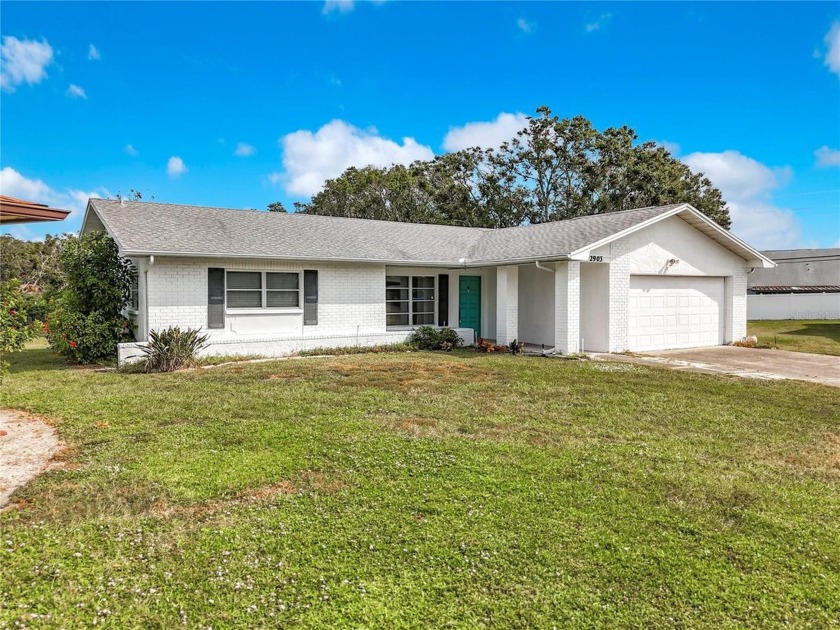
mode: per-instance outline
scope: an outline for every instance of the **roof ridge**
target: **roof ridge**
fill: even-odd
[[[90,198],[91,202],[103,201],[112,204],[120,205],[124,207],[128,204],[140,205],[169,206],[184,208],[230,212],[238,212],[257,213],[263,215],[275,215],[279,217],[315,217],[321,219],[332,219],[362,221],[376,223],[412,225],[424,225],[445,228],[455,228],[465,230],[473,230],[485,232],[496,230],[501,228],[488,228],[476,226],[464,226],[436,223],[423,223],[381,219],[374,219],[362,217],[345,217],[329,215],[311,214],[303,212],[271,212],[267,210],[261,210],[254,208],[236,208],[162,202],[127,200],[123,202],[116,199]]]
[[[601,212],[588,215],[581,215],[564,219],[543,222],[534,224],[530,223],[525,225],[511,226],[503,228],[497,228],[495,229],[503,230],[523,228],[535,228],[555,224],[560,224],[583,219],[591,219],[606,216],[612,216],[635,212],[640,212],[646,210],[658,209],[664,211],[669,210],[682,205],[691,205],[686,202],[681,202],[679,203],[658,205],[614,211]]]

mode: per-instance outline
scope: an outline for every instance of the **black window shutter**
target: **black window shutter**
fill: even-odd
[[[208,268],[208,329],[223,329],[225,326],[225,270],[221,268]]]
[[[448,326],[449,306],[449,274],[439,274],[438,279],[438,326]]]
[[[318,325],[318,270],[304,270],[304,307],[304,326],[310,326]]]

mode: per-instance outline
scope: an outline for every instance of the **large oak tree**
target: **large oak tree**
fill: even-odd
[[[350,168],[340,176],[325,183],[324,189],[305,204],[296,204],[297,210],[312,214],[483,227],[502,227],[545,222],[646,206],[688,202],[724,227],[730,228],[729,211],[720,191],[701,173],[695,173],[665,149],[652,142],[639,142],[636,133],[627,126],[599,131],[583,116],[561,119],[542,106],[513,139],[496,149],[471,148],[405,166]]]

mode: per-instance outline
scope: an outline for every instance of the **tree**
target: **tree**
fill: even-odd
[[[21,350],[26,342],[34,337],[38,331],[39,322],[31,317],[29,309],[32,302],[29,296],[21,290],[21,282],[17,279],[12,279],[0,283],[0,379],[8,369],[8,363],[3,360],[4,355]]]
[[[326,182],[324,188],[306,204],[296,204],[297,210],[312,214],[487,227],[499,227],[551,221],[652,205],[689,202],[725,228],[730,226],[729,211],[720,191],[701,173],[694,173],[665,149],[651,142],[638,143],[636,132],[626,126],[599,131],[582,115],[560,120],[548,107],[540,107],[513,139],[494,150],[472,148],[404,166],[349,168],[340,176]]]
[[[120,256],[115,242],[103,232],[91,232],[67,243],[61,257],[66,279],[65,286],[54,301],[45,326],[49,343],[55,351],[74,360],[86,363],[115,359],[118,342],[131,340],[129,323],[123,312],[130,299],[132,278],[132,271],[129,261]]]
[[[0,268],[0,281],[7,281],[11,279],[18,279],[24,284],[35,285],[42,290],[58,288],[63,284],[63,275],[60,265],[60,257],[62,249],[67,241],[75,239],[73,235],[66,234],[59,236],[47,235],[43,241],[26,241],[15,238],[9,235],[0,235],[0,257],[2,261]]]
[[[283,203],[278,201],[278,202],[269,203],[267,207],[267,211],[271,212],[288,213]]]

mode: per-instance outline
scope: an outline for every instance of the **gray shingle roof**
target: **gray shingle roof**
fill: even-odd
[[[471,265],[566,257],[573,252],[674,209],[682,204],[644,208],[579,218],[551,223],[495,230],[478,228],[405,223],[296,214],[289,214],[155,203],[91,199],[90,206],[96,215],[87,217],[84,230],[96,227],[96,216],[116,241],[125,255],[180,255],[321,260],[363,261],[458,266],[463,258]]]
[[[773,287],[777,289],[784,287],[834,286],[840,283],[840,248],[821,249],[775,250],[761,252],[778,264],[775,268],[767,269],[758,269],[748,276],[748,287]]]

